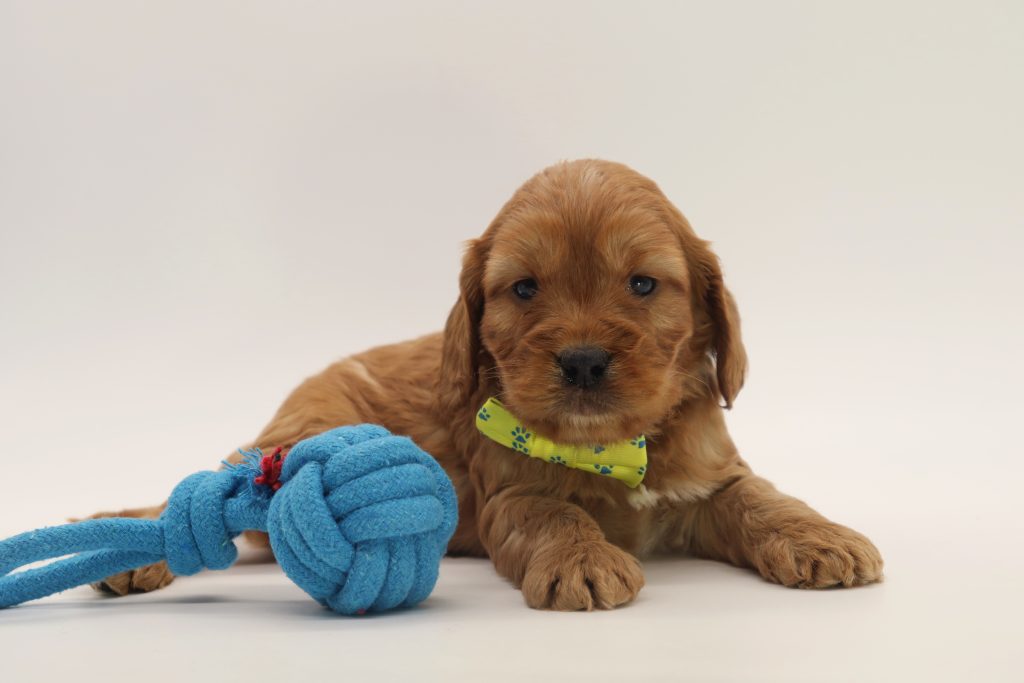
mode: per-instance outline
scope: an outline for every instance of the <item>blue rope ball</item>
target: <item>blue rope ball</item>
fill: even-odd
[[[436,583],[440,561],[457,524],[457,500],[452,483],[438,463],[406,437],[394,436],[381,426],[367,424],[337,428],[297,443],[281,462],[276,453],[258,464],[259,451],[246,453],[246,461],[222,470],[195,473],[177,484],[159,520],[108,518],[39,529],[0,541],[0,609],[15,605],[166,558],[172,572],[182,575],[229,567],[238,556],[233,538],[248,529],[268,531],[274,554],[287,576],[321,604],[342,614],[359,614],[415,605],[427,597]],[[71,554],[44,566],[15,571],[18,567]]]
[[[440,560],[457,525],[457,499],[452,483],[438,463],[406,437],[393,436],[381,426],[367,424],[335,429],[297,443],[287,455],[279,478],[284,484],[272,498],[267,519],[271,547],[280,566],[292,580],[318,602],[344,615],[374,612],[415,605],[427,597],[436,583]]]

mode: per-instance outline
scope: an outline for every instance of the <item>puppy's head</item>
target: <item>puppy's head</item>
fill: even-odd
[[[520,419],[551,439],[574,444],[621,440],[655,428],[682,400],[703,394],[718,397],[728,408],[742,385],[746,364],[735,303],[723,284],[719,261],[652,181],[620,164],[584,159],[550,167],[529,180],[502,209],[482,237],[469,243],[460,279],[461,295],[449,318],[445,332],[441,383],[442,405],[453,411],[486,393],[494,393]]]

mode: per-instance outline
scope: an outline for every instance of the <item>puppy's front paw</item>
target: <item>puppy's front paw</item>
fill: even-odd
[[[566,546],[547,548],[537,551],[527,568],[522,584],[522,591],[528,605],[533,608],[571,611],[576,610],[610,609],[632,601],[644,584],[643,572],[637,559],[606,541],[585,541]]]
[[[848,587],[877,582],[882,579],[883,560],[877,548],[863,535],[846,527],[829,522],[795,524],[794,528],[773,532],[758,549],[756,567],[765,578],[789,587],[807,588]]]

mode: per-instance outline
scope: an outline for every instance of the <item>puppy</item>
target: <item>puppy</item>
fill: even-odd
[[[747,363],[735,301],[725,285],[717,258],[653,182],[621,164],[582,159],[549,167],[526,182],[510,199],[480,238],[469,242],[460,277],[460,293],[443,332],[357,354],[306,380],[289,396],[253,444],[261,448],[288,445],[338,425],[371,422],[411,437],[442,464],[458,489],[460,522],[448,549],[451,554],[489,556],[498,572],[520,589],[529,607],[562,610],[609,609],[632,601],[645,582],[637,558],[656,551],[682,552],[753,568],[767,580],[802,589],[861,585],[882,579],[882,558],[867,537],[829,520],[752,473],[728,436],[723,417],[742,387]],[[482,405],[492,396],[528,429],[556,443],[582,447],[645,437],[648,460],[639,485],[534,458],[482,435],[475,424]],[[173,578],[163,563],[108,578],[101,587],[118,594],[162,587]],[[162,506],[116,514],[157,517]]]

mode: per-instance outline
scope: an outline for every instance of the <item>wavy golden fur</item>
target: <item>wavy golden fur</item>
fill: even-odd
[[[796,587],[852,586],[881,580],[883,563],[877,550],[863,535],[830,521],[753,474],[732,443],[722,419],[743,385],[747,362],[736,304],[724,283],[718,259],[653,182],[621,164],[584,159],[547,168],[523,184],[480,237],[468,243],[459,282],[461,292],[443,332],[366,351],[336,363],[297,387],[253,444],[259,447],[284,446],[338,425],[372,421],[411,438],[441,461],[460,494],[460,522],[448,552],[490,557],[498,572],[520,588],[530,607],[568,610],[616,607],[633,599],[645,582],[637,557],[656,551],[678,551],[752,567],[769,580]],[[617,481],[524,457],[480,436],[473,425],[476,409],[490,396],[497,396],[523,421],[553,440],[572,443],[611,442],[646,433],[650,462],[643,484],[634,491]],[[579,345],[601,347],[611,355],[599,388],[587,391],[567,384],[556,360],[562,350]],[[157,588],[172,580],[162,563],[109,578],[101,586],[116,593]],[[636,274],[655,278],[656,291],[641,298],[627,285]],[[514,284],[525,279],[537,282],[537,295],[527,301],[515,295]],[[147,516],[159,514],[159,507],[117,513]]]

